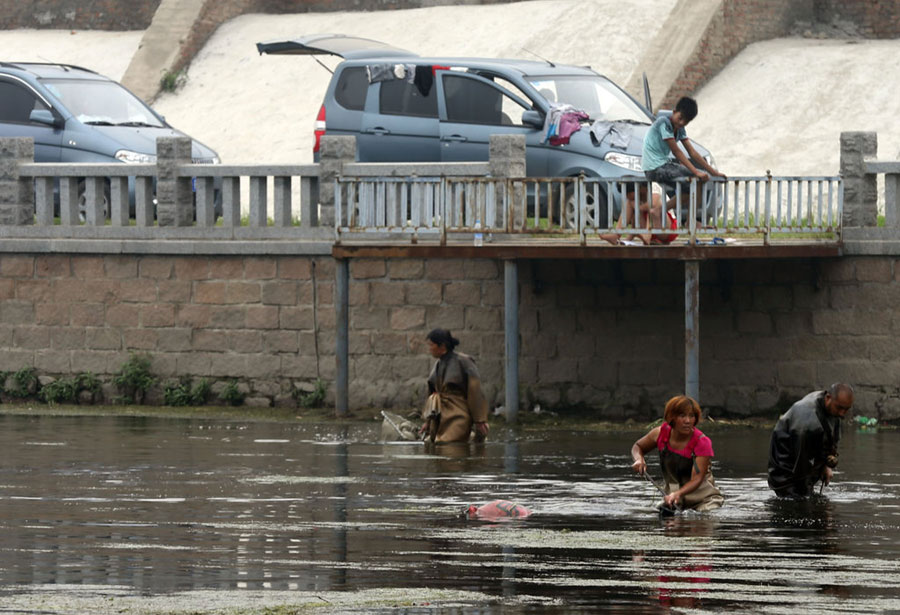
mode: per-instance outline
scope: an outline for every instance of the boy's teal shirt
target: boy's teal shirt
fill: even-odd
[[[642,170],[647,171],[658,168],[674,157],[668,145],[665,140],[675,138],[678,142],[687,138],[685,129],[681,127],[676,137],[669,117],[663,116],[656,120],[646,134],[643,144],[642,157]]]

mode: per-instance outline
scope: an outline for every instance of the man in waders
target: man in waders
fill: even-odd
[[[813,493],[815,483],[821,480],[823,487],[830,482],[838,460],[837,446],[841,436],[841,420],[852,407],[854,398],[852,386],[842,383],[836,383],[826,390],[813,392],[796,402],[778,421],[772,433],[768,465],[768,483],[778,496],[791,497],[807,497]]]

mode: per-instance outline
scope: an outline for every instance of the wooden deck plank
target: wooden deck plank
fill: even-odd
[[[669,245],[639,246],[612,245],[605,242],[582,245],[571,242],[555,242],[545,239],[536,241],[506,242],[493,242],[477,247],[469,243],[449,243],[443,246],[434,242],[424,243],[398,242],[387,244],[379,242],[366,243],[358,242],[335,244],[331,254],[336,258],[484,258],[507,259],[576,259],[651,260],[769,259],[792,258],[828,258],[842,256],[842,244],[837,242],[781,241],[775,244],[764,245],[762,241],[743,241],[721,245],[702,244],[688,245],[685,241]]]

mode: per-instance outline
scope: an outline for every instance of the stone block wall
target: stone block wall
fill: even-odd
[[[247,385],[251,402],[257,405],[292,404],[291,392],[301,384],[334,379],[334,267],[331,258],[299,257],[233,257],[49,254],[2,254],[0,264],[0,371],[14,372],[31,365],[42,375],[69,376],[88,371],[107,381],[121,369],[131,352],[149,353],[159,384],[185,376],[212,382],[235,379]],[[159,389],[148,401],[159,401]],[[110,402],[116,393],[112,390],[105,401]]]
[[[820,260],[706,261],[701,266],[700,336],[701,340],[701,402],[715,415],[775,415],[806,392],[844,379],[857,387],[856,412],[885,419],[900,419],[900,388],[894,376],[900,368],[900,320],[889,308],[900,300],[900,268],[896,257],[856,257]],[[654,419],[668,397],[684,389],[683,264],[664,261],[571,261],[543,260],[520,262],[520,387],[523,411],[540,402],[544,408],[579,406],[594,409],[604,419]],[[350,288],[350,407],[370,404],[413,407],[424,398],[424,379],[432,363],[425,352],[424,335],[433,327],[449,328],[461,341],[460,350],[475,356],[491,406],[503,403],[503,266],[497,261],[412,260],[352,260]]]
[[[146,401],[161,404],[161,385],[184,376],[221,385],[236,378],[254,406],[294,406],[293,392],[320,379],[328,385],[330,402],[335,374],[334,260],[319,256],[198,256],[51,254],[3,254],[0,265],[0,371],[11,372],[33,366],[41,376],[62,377],[89,371],[108,383],[133,352],[149,353],[159,384]],[[714,415],[773,415],[807,391],[845,379],[857,388],[856,412],[884,420],[900,418],[900,318],[892,308],[900,302],[900,256],[861,256],[836,259],[709,261],[701,263],[700,376],[701,403]],[[580,261],[546,260],[520,261],[520,395],[524,412],[539,402],[545,408],[590,407],[603,419],[655,419],[667,398],[684,389],[684,265],[674,261]],[[503,262],[489,259],[353,259],[350,264],[350,407],[414,408],[425,399],[425,379],[432,363],[423,338],[434,327],[449,328],[461,341],[460,350],[476,357],[491,406],[504,403]],[[117,393],[107,386],[105,402],[113,401]]]

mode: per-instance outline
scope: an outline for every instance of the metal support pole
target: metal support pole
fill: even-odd
[[[335,296],[336,322],[336,373],[335,392],[336,416],[345,417],[349,411],[349,305],[349,259],[337,259],[335,268],[336,282]]]
[[[506,416],[507,420],[510,424],[516,423],[519,406],[519,318],[518,263],[514,260],[505,260],[504,265],[505,301],[505,385]]]
[[[685,261],[685,394],[691,397],[699,402],[699,293],[700,281],[699,277],[700,261],[694,260]]]

